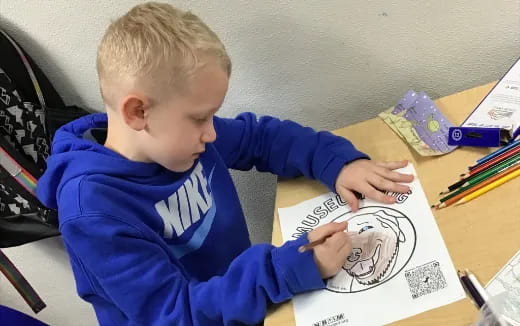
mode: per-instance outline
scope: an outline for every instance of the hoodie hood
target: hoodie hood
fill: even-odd
[[[36,193],[39,199],[48,208],[57,209],[57,200],[61,188],[69,181],[74,178],[87,175],[98,174],[110,175],[124,179],[144,178],[148,180],[152,178],[160,178],[165,169],[158,164],[131,161],[97,142],[92,131],[106,131],[107,125],[107,116],[104,112],[88,115],[64,125],[55,133],[51,151],[51,155],[47,161],[47,168],[44,174],[38,181]]]

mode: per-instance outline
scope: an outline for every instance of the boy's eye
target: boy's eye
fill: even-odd
[[[203,123],[207,121],[209,119],[206,117],[202,118],[193,118],[195,122],[199,123]]]

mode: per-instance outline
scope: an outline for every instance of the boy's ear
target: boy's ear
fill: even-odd
[[[150,106],[149,100],[144,96],[136,94],[130,94],[123,99],[121,103],[121,113],[124,120],[127,125],[131,128],[137,131],[145,130],[146,124],[146,120]]]

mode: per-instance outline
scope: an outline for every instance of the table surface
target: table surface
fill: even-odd
[[[435,218],[455,266],[457,269],[469,268],[485,285],[520,248],[520,178],[516,178],[496,189],[466,204],[433,211]],[[334,131],[337,135],[347,138],[360,150],[370,155],[372,159],[388,161],[406,159],[413,163],[428,200],[432,204],[438,201],[438,193],[454,182],[463,172],[479,158],[493,150],[486,148],[460,148],[449,154],[438,157],[421,157],[403,141],[379,118],[375,118]],[[272,241],[274,245],[282,245],[282,239],[277,211],[279,207],[291,206],[329,191],[326,187],[313,180],[300,178],[278,182],[277,188]],[[475,319],[477,311],[468,298],[391,324],[403,326],[410,325],[418,326],[435,325],[470,325]],[[491,89],[495,83],[491,83],[438,99],[435,103],[451,122],[458,126],[465,119]],[[265,326],[295,325],[292,303],[287,302],[270,308],[265,322]]]

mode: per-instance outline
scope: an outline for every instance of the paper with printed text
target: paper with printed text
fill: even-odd
[[[278,209],[283,241],[293,240],[323,224],[348,220],[348,232],[355,232],[361,236],[353,239],[353,250],[336,276],[328,280],[326,289],[299,295],[293,299],[296,322],[298,326],[358,326],[382,325],[451,303],[465,297],[465,293],[460,283],[451,259],[420,184],[417,178],[410,184],[411,190],[406,194],[394,194],[397,203],[389,205],[383,204],[367,199],[362,200],[361,208],[355,213],[351,212],[348,205],[337,195],[332,193],[325,194],[291,207]],[[412,165],[398,171],[417,175]],[[370,241],[367,246],[366,239]]]

